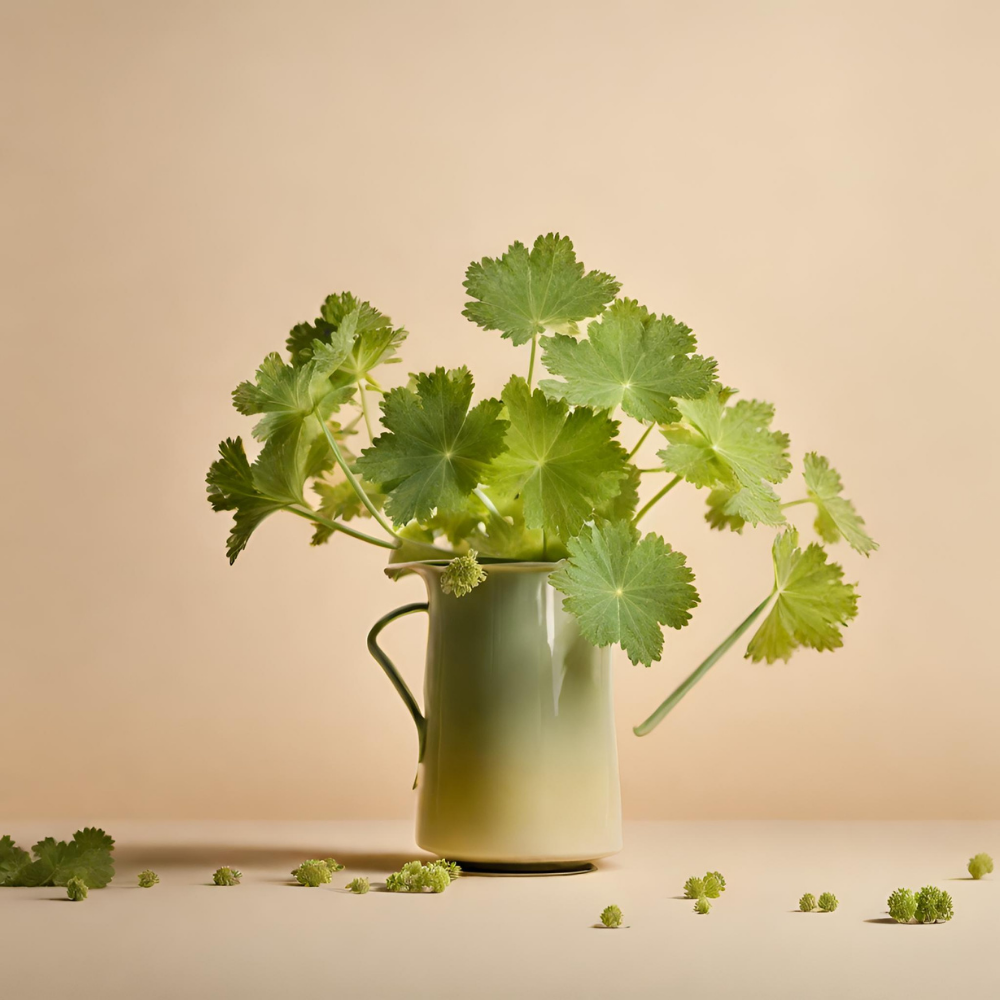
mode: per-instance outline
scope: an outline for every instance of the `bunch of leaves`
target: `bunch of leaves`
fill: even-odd
[[[829,892],[822,892],[817,901],[817,905],[820,912],[833,912],[839,907],[839,901],[833,893]]]
[[[113,858],[114,839],[99,828],[85,828],[76,832],[71,841],[57,841],[49,836],[32,847],[30,855],[15,844],[10,836],[0,837],[0,886],[66,886],[72,878],[80,879],[90,888],[103,888],[112,880],[115,872]]]
[[[805,893],[800,899],[798,905],[799,910],[803,912],[811,912],[816,909],[817,903],[815,896],[810,893]]]
[[[616,904],[610,904],[600,913],[600,922],[605,928],[616,929],[622,927],[623,915],[621,910]]]
[[[159,877],[154,871],[147,869],[138,873],[138,886],[144,888],[149,888],[159,883]]]
[[[424,864],[416,860],[408,862],[397,872],[390,874],[386,880],[386,889],[391,892],[422,892],[426,890],[436,893],[443,892],[461,873],[460,867],[455,863],[442,859]]]
[[[358,877],[355,878],[347,884],[346,888],[355,894],[367,894],[370,890],[370,880],[366,877]]]
[[[288,337],[289,363],[272,353],[232,397],[239,412],[261,416],[252,433],[263,446],[252,462],[239,438],[225,440],[208,476],[210,504],[235,516],[227,547],[230,561],[236,560],[259,523],[281,509],[312,522],[316,546],[341,533],[387,548],[403,573],[411,560],[450,559],[442,586],[460,596],[483,579],[476,559],[561,563],[549,577],[586,640],[600,646],[619,644],[633,662],[649,666],[664,655],[663,626],[682,628],[699,600],[686,559],[657,533],[641,534],[636,525],[649,509],[679,483],[707,491],[707,522],[714,528],[741,532],[747,525],[779,528],[772,552],[775,582],[771,592],[635,732],[648,733],[765,611],[769,612],[746,648],[753,661],[786,660],[797,647],[834,650],[857,610],[857,594],[819,543],[801,547],[784,511],[800,503],[815,507],[814,530],[826,545],[843,540],[864,556],[877,548],[828,459],[810,451],[803,461],[805,495],[784,503],[776,490],[792,471],[789,436],[773,427],[774,407],[768,402],[742,398],[717,380],[717,362],[698,352],[693,330],[680,320],[619,295],[620,283],[607,272],[585,268],[569,239],[554,232],[468,266],[466,316],[476,324],[528,349],[527,377],[511,376],[499,397],[476,400],[470,371],[438,367],[386,392],[375,377],[377,366],[394,362],[406,332],[375,307],[346,291],[326,298],[316,320],[295,326]],[[655,469],[639,469],[634,454],[655,428],[666,440]],[[619,415],[638,422],[642,435],[630,453],[619,442]],[[645,474],[673,476],[641,509],[639,497]],[[385,537],[374,537],[358,526],[365,518],[375,521]],[[535,387],[536,364],[548,372]],[[352,444],[364,428],[368,446]],[[372,396],[381,397],[374,421]]]

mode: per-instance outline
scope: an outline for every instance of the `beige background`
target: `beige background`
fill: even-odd
[[[353,288],[413,331],[393,378],[434,365],[469,363],[491,394],[527,357],[461,318],[466,263],[553,228],[572,235],[587,265],[615,272],[627,293],[690,322],[730,383],[775,403],[797,460],[810,448],[831,456],[883,548],[871,561],[840,553],[863,594],[862,612],[837,655],[804,653],[771,668],[728,657],[653,736],[639,741],[629,731],[769,589],[768,534],[712,535],[701,522],[702,495],[680,488],[647,521],[690,556],[704,601],[690,628],[669,636],[665,661],[647,671],[619,658],[618,705],[625,807],[631,817],[1000,817],[996,709],[1000,688],[994,639],[997,551],[994,517],[998,137],[996,126],[1000,8],[990,3],[59,3],[3,3],[0,33],[4,363],[0,817],[407,817],[416,740],[402,705],[363,648],[367,626],[386,609],[419,596],[419,583],[383,580],[381,552],[346,540],[314,551],[305,524],[280,515],[264,526],[234,569],[222,555],[229,519],[209,512],[202,480],[219,438],[250,427],[228,404],[228,393],[331,290]],[[422,623],[406,621],[388,643],[418,678]]]

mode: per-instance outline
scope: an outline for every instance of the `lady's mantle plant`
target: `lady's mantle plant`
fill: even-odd
[[[207,477],[212,508],[234,514],[227,555],[234,562],[262,520],[281,510],[312,522],[314,546],[340,533],[391,550],[391,560],[458,559],[445,578],[448,591],[461,598],[485,577],[477,560],[559,562],[550,578],[590,643],[621,645],[633,663],[651,664],[663,655],[662,626],[682,628],[699,600],[685,557],[656,533],[641,534],[638,525],[651,507],[682,482],[707,491],[706,519],[712,528],[741,532],[746,524],[774,528],[772,591],[636,732],[649,732],[705,672],[770,608],[746,649],[753,661],[787,659],[799,645],[827,651],[842,645],[841,629],[857,614],[857,594],[819,543],[802,544],[784,512],[798,503],[815,506],[814,530],[825,544],[844,540],[864,556],[876,548],[827,459],[810,452],[803,461],[804,492],[784,503],[774,488],[790,475],[789,436],[771,427],[775,411],[769,403],[741,398],[718,380],[716,360],[695,353],[696,339],[686,324],[618,295],[620,284],[610,274],[585,270],[567,237],[539,236],[531,249],[516,242],[502,256],[469,265],[465,316],[528,351],[526,378],[513,374],[499,397],[473,402],[474,378],[466,368],[418,373],[404,386],[386,390],[380,382],[380,368],[394,362],[407,333],[377,309],[347,292],[328,296],[315,321],[298,324],[287,338],[288,361],[273,352],[232,394],[238,412],[260,416],[251,433],[263,446],[251,463],[240,438],[224,440]],[[641,444],[655,431],[664,439],[655,468],[639,468],[635,460]],[[638,422],[638,442],[629,450],[619,441],[619,417]],[[640,508],[639,493],[645,479],[668,478]]]

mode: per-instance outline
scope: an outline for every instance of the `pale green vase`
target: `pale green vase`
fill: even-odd
[[[520,563],[487,565],[488,579],[461,599],[441,592],[440,577],[447,563],[415,562],[387,567],[390,576],[412,571],[424,578],[429,603],[408,605],[382,618],[369,633],[368,648],[387,673],[416,721],[419,739],[417,844],[434,854],[488,868],[516,871],[569,869],[622,849],[620,792],[612,693],[610,648],[595,648],[581,637],[576,619],[562,610],[562,596],[547,583],[552,563]],[[425,609],[429,615],[423,711],[376,639],[391,620]]]

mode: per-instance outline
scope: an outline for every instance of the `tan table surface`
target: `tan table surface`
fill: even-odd
[[[105,998],[497,998],[720,997],[759,998],[877,998],[993,1000],[1000,996],[1000,872],[977,883],[963,877],[967,857],[984,849],[1000,859],[1000,822],[644,822],[627,824],[625,850],[591,875],[541,878],[463,878],[442,895],[407,896],[376,891],[356,897],[339,888],[357,873],[379,880],[417,852],[409,822],[107,823],[118,842],[116,880],[75,906],[57,889],[0,889],[0,997],[17,1000],[66,996]],[[897,926],[885,916],[885,898],[897,886],[917,887],[930,883],[948,889],[955,899],[956,918],[943,926]],[[730,886],[706,917],[694,914],[691,902],[677,898],[687,875],[721,869]],[[348,865],[331,886],[309,889],[288,885],[288,872],[300,859],[332,855]],[[47,834],[69,835],[73,823],[5,823],[22,847]],[[842,902],[834,914],[792,912],[801,893],[832,890]],[[209,886],[211,870],[227,862],[244,870],[242,885],[226,889]],[[613,901],[623,909],[627,929],[608,931],[593,928],[601,908]],[[148,865],[160,873],[161,884],[148,891],[135,887],[135,873]]]

